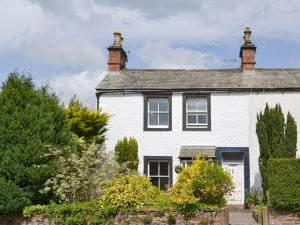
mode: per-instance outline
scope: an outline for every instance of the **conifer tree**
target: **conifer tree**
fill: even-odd
[[[57,171],[57,161],[52,157],[48,155],[49,150],[49,146],[55,146],[62,147],[72,143],[71,133],[68,127],[67,120],[67,116],[62,105],[59,104],[58,98],[45,87],[36,88],[31,79],[15,72],[9,75],[7,80],[3,83],[0,94],[0,177],[3,177],[2,182],[7,181],[8,183],[25,192],[28,200],[35,204],[40,203],[47,203],[50,196],[39,193],[47,179],[55,175]]]
[[[267,182],[268,160],[271,158],[287,158],[296,156],[297,146],[297,126],[295,121],[290,112],[288,114],[286,124],[285,122],[284,115],[280,105],[276,104],[274,108],[270,108],[267,103],[263,113],[261,111],[257,116],[256,132],[258,139],[260,151],[259,162],[259,166],[262,179],[262,185],[263,189],[264,201],[268,200],[267,199],[268,181]]]
[[[104,142],[105,138],[104,134],[107,130],[106,126],[108,122],[109,116],[107,113],[104,113],[100,110],[94,112],[81,104],[79,100],[75,96],[71,99],[68,109],[67,107],[68,120],[69,126],[72,132],[78,136],[79,138],[83,138],[87,143],[95,142],[96,144],[100,144]]]
[[[295,120],[291,114],[292,113],[288,112],[287,117],[287,121],[285,127],[285,138],[286,152],[285,156],[288,158],[291,158],[296,157],[297,147],[297,126]]]
[[[127,168],[131,169],[132,170],[137,171],[138,167],[138,161],[139,163],[138,156],[138,144],[135,138],[131,137],[130,139],[127,139],[127,137],[125,137],[121,140],[119,140],[115,147],[115,151],[116,161],[120,164],[126,164]]]

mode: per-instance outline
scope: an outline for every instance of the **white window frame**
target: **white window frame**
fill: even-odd
[[[187,96],[185,104],[186,109],[185,114],[186,112],[185,118],[186,116],[186,128],[208,128],[208,98],[206,97],[191,97]],[[194,110],[189,110],[188,107],[188,100],[191,99],[204,99],[206,103],[206,110],[197,110],[197,105],[198,101],[196,101],[196,109]],[[196,115],[196,123],[188,123],[188,115]],[[206,117],[206,123],[198,123],[198,115],[205,115]]]
[[[191,159],[182,159],[181,161],[180,159],[180,163],[182,167],[186,168],[192,164],[193,162],[193,160]]]
[[[152,177],[156,178],[157,176],[158,180],[158,188],[161,189],[160,182],[160,178],[162,178],[167,177],[168,179],[168,187],[170,188],[171,183],[170,170],[170,162],[167,160],[148,160],[148,163],[147,168],[148,166],[147,172],[148,170],[147,176],[150,180]],[[160,162],[167,162],[168,164],[168,175],[159,175],[160,171]],[[153,162],[158,162],[158,175],[150,175],[150,163]]]
[[[169,105],[170,103],[168,98],[160,97],[149,97],[147,100],[147,110],[148,108],[147,117],[147,127],[150,128],[169,128],[169,118],[170,116],[169,107],[170,109]],[[159,101],[160,99],[164,99],[167,100],[168,104],[167,111],[160,111],[159,105]],[[150,125],[150,115],[151,113],[155,113],[158,114],[158,125]],[[161,125],[159,124],[159,120],[160,114],[167,114],[168,116],[168,121],[167,119],[168,124],[166,125]],[[150,111],[150,100],[158,100],[158,111]]]

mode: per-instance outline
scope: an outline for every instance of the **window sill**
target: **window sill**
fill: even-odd
[[[165,128],[158,128],[150,127],[146,127],[145,126],[144,131],[172,131],[172,128],[171,127]]]
[[[202,128],[193,128],[183,127],[183,131],[211,131],[211,128],[210,127]]]

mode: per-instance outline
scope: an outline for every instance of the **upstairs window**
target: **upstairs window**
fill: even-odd
[[[210,96],[208,95],[195,95],[185,94],[183,97],[183,129],[186,130],[210,130]]]
[[[171,96],[145,96],[144,123],[144,130],[171,130]]]

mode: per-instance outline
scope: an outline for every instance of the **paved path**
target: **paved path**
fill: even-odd
[[[230,225],[258,225],[253,217],[251,212],[247,210],[242,210],[244,211],[229,212],[229,221]]]

